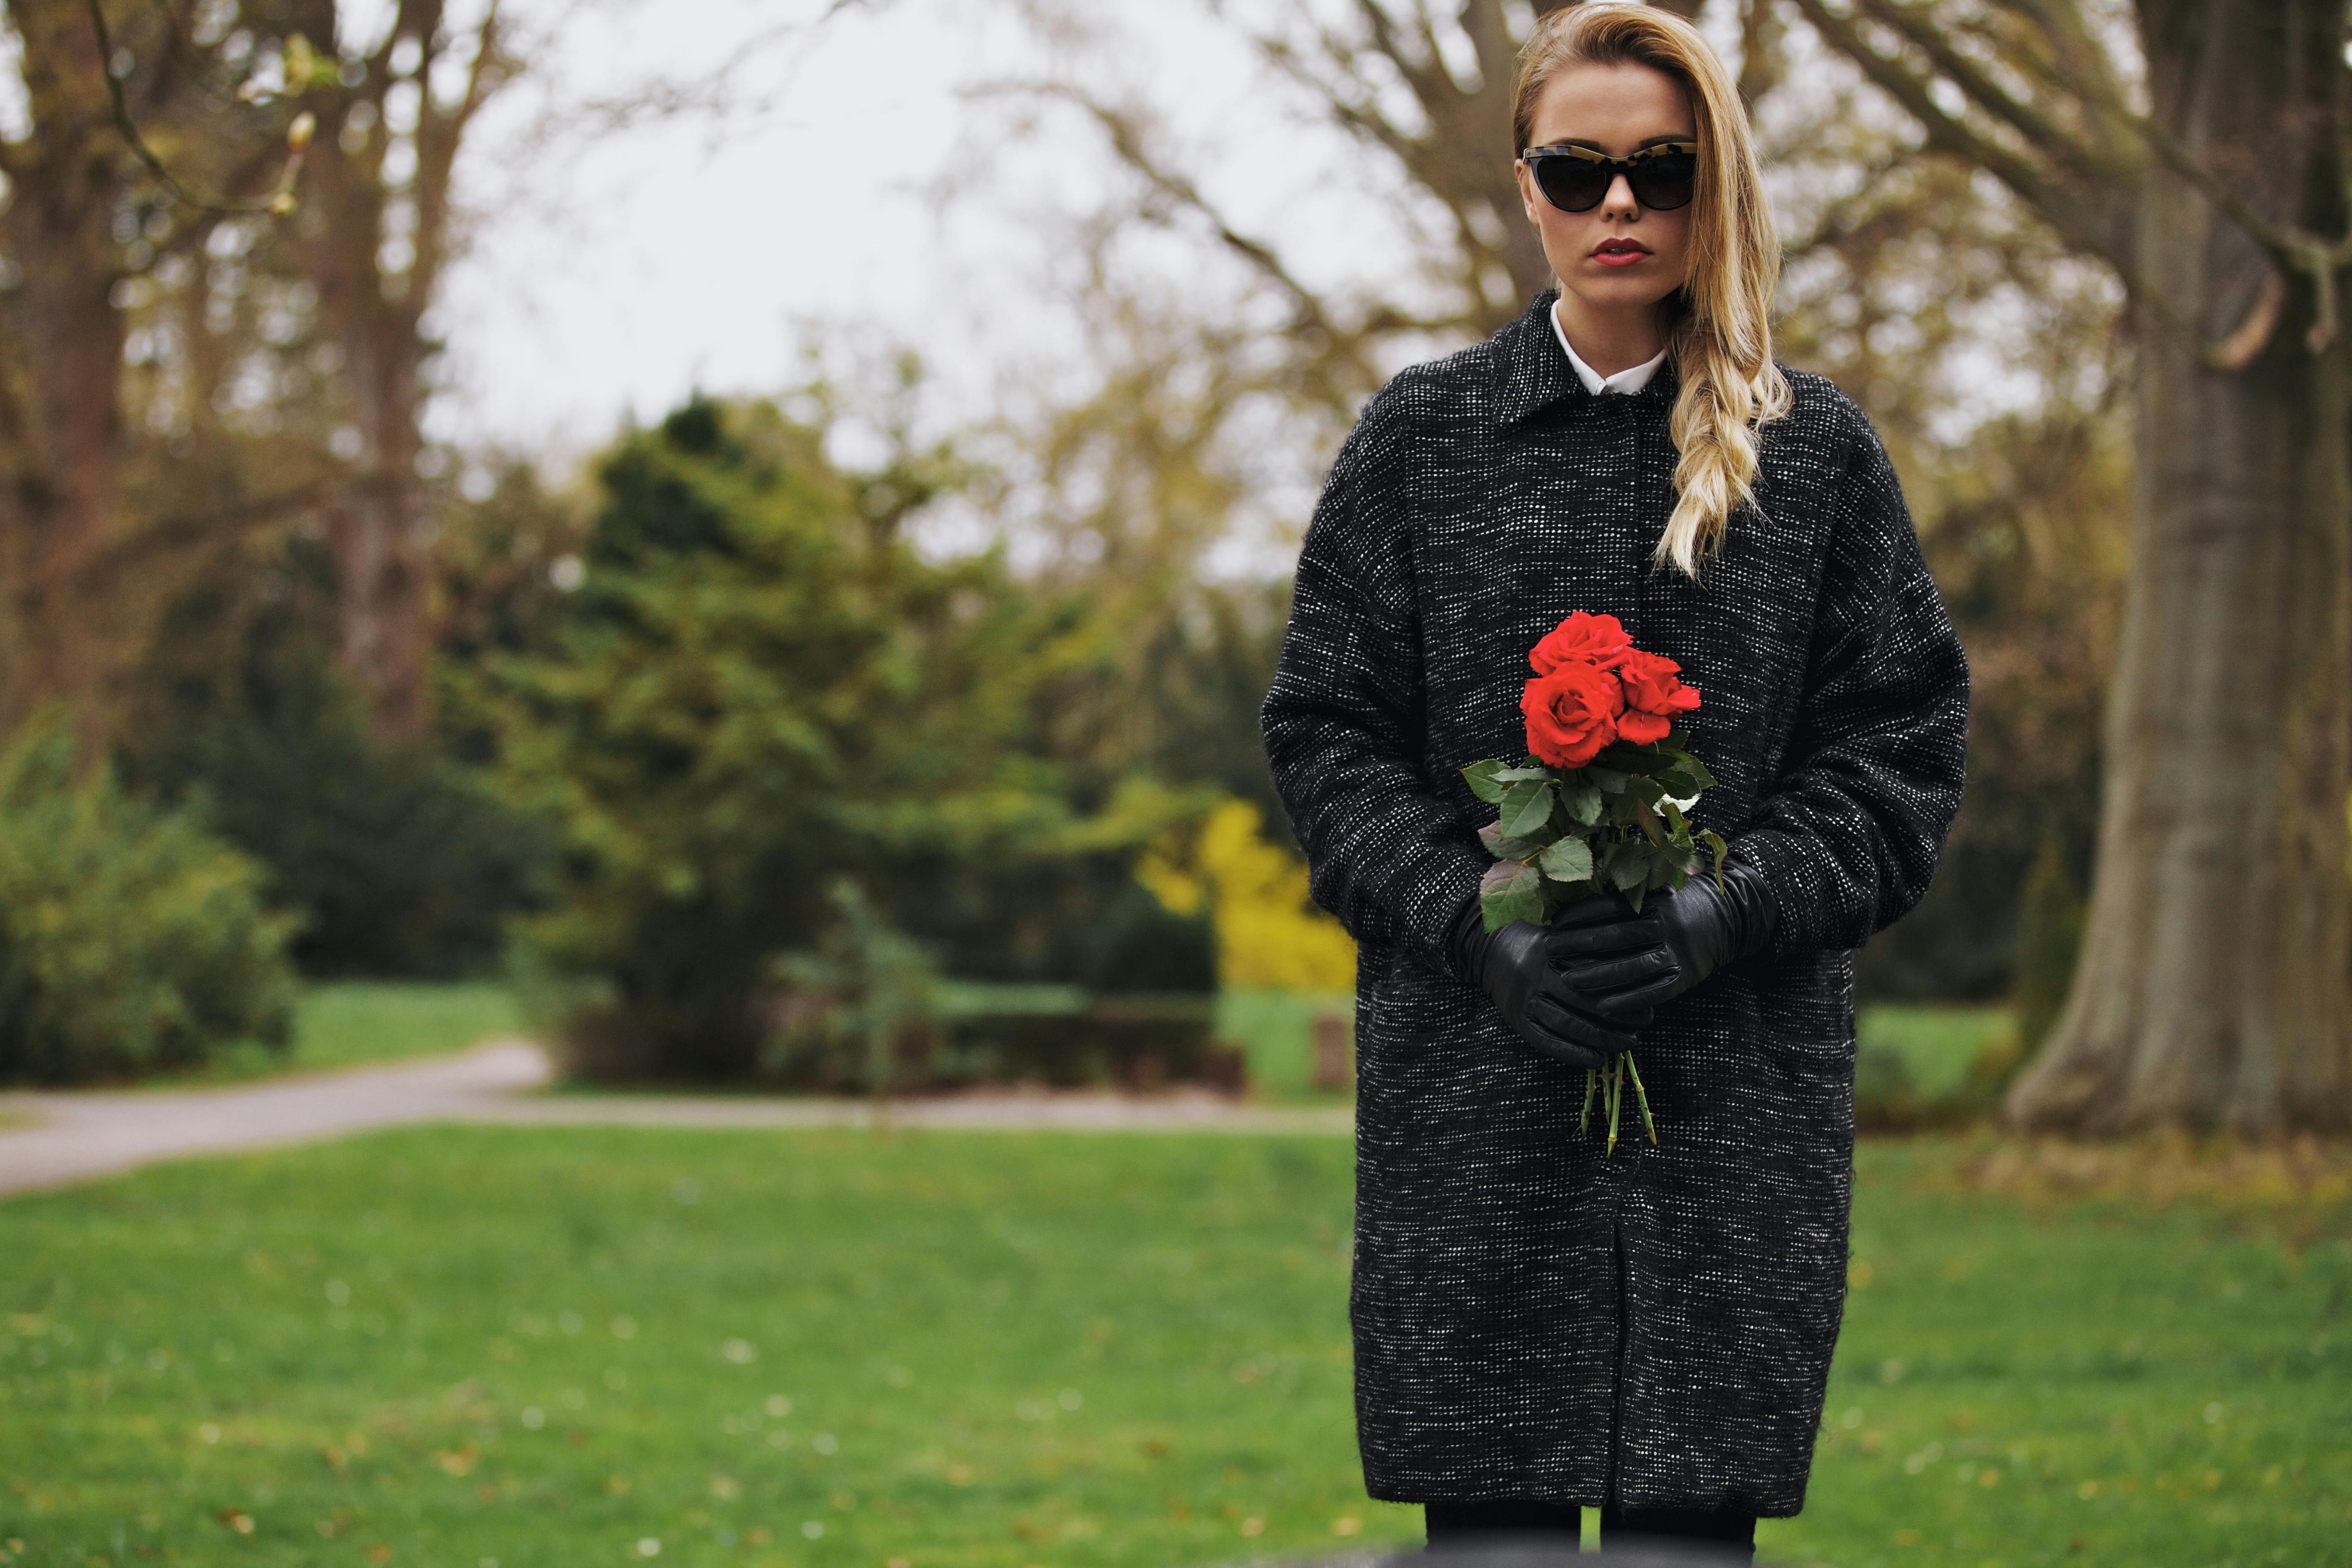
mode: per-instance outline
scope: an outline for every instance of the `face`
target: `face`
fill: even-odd
[[[1528,218],[1538,230],[1546,256],[1571,300],[1566,308],[1606,315],[1651,308],[1682,284],[1685,277],[1694,203],[1665,211],[1643,207],[1622,172],[1614,177],[1599,205],[1581,213],[1564,212],[1544,197],[1527,162],[1520,160],[1516,171]],[[1528,145],[1575,143],[1620,158],[1661,141],[1697,141],[1694,116],[1681,83],[1647,65],[1573,65],[1555,73],[1538,97]]]

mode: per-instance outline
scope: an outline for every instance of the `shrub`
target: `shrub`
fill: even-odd
[[[265,909],[261,868],[208,831],[193,808],[162,809],[129,795],[108,774],[76,782],[71,741],[62,725],[30,726],[0,753],[0,1079],[64,1083],[201,1063],[215,1047],[246,1037],[282,1047],[289,1039],[296,982],[285,949],[294,921]]]
[[[774,1076],[832,1087],[855,1087],[871,1093],[887,1092],[907,1079],[926,1080],[939,1076],[939,975],[929,952],[888,923],[854,879],[836,878],[827,892],[835,914],[815,948],[782,954],[772,964],[772,977],[781,984],[775,1026],[762,1064]]]
[[[311,649],[271,646],[268,635],[256,631],[242,664],[228,679],[188,685],[154,708],[155,727],[124,748],[132,782],[167,799],[205,795],[215,830],[268,868],[270,901],[302,919],[291,952],[302,970],[315,975],[454,978],[497,969],[508,915],[530,906],[552,848],[546,831],[493,798],[473,772],[419,745],[393,745],[373,739],[358,699]]]
[[[1194,833],[1170,834],[1138,867],[1138,876],[1169,909],[1184,914],[1205,909],[1213,918],[1217,977],[1227,987],[1328,992],[1353,987],[1356,965],[1355,942],[1335,918],[1311,902],[1307,867],[1293,847],[1267,840],[1259,806],[1244,799],[1228,798],[1206,814]]]
[[[776,953],[814,946],[827,920],[823,890],[841,875],[857,878],[896,925],[928,939],[941,926],[1017,927],[974,864],[1055,865],[1112,848],[1068,806],[1060,777],[1026,745],[1036,681],[1064,628],[1023,594],[997,556],[935,563],[899,536],[898,519],[929,481],[921,472],[858,477],[831,465],[818,433],[765,404],[723,406],[699,399],[615,447],[599,472],[605,499],[583,546],[584,574],[538,648],[490,661],[480,689],[515,795],[561,827],[554,906],[520,924],[528,962],[555,974],[597,978],[610,1001],[581,1015],[583,1058],[654,1075],[711,1079],[757,1074],[769,1029],[758,1004]]]

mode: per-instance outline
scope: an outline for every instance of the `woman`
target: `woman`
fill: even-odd
[[[1514,119],[1521,193],[1559,283],[1488,342],[1400,374],[1371,400],[1337,458],[1302,551],[1291,621],[1263,718],[1269,759],[1324,905],[1359,938],[1359,1181],[1352,1293],[1360,1445],[1372,1497],[1424,1503],[1433,1543],[1493,1529],[1577,1531],[1581,1506],[1599,1506],[1604,1537],[1665,1536],[1753,1545],[1754,1521],[1801,1509],[1844,1289],[1853,1126],[1852,951],[1922,897],[1962,788],[1968,672],[1883,449],[1863,414],[1827,380],[1773,363],[1767,321],[1778,256],[1741,101],[1703,36],[1662,7],[1584,5],[1547,16],[1523,52]],[[1614,896],[1487,936],[1476,913],[1483,811],[1457,773],[1476,758],[1525,754],[1519,700],[1530,647],[1573,610],[1614,616],[1639,647],[1676,659],[1705,701],[1685,717],[1690,746],[1717,778],[1696,815],[1731,840],[1726,893],[1700,878],[1637,915]],[[1601,1146],[1575,1134],[1586,1067],[1636,1040],[1661,1142]]]

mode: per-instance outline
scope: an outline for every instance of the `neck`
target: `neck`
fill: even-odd
[[[1597,310],[1570,292],[1562,289],[1555,305],[1563,331],[1581,360],[1602,378],[1649,361],[1664,348],[1664,335],[1658,305],[1652,304],[1626,310]]]

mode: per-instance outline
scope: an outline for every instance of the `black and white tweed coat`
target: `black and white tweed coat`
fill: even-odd
[[[1400,1502],[1514,1497],[1792,1514],[1801,1509],[1844,1294],[1853,1136],[1853,1009],[1851,952],[1923,896],[1962,791],[1968,670],[1883,447],[1861,411],[1823,377],[1793,372],[1794,412],[1760,432],[1759,510],[1738,514],[1699,584],[1648,561],[1674,505],[1671,362],[1637,395],[1589,393],[1551,332],[1549,290],[1488,342],[1401,374],[1370,402],[1334,464],[1304,544],[1291,618],[1262,721],[1272,772],[1311,866],[1313,895],[1358,938],[1358,1180],[1351,1299],[1360,1445],[1370,1495]],[[1613,1158],[1575,1132],[1583,1075],[1530,1053],[1443,953],[1446,923],[1490,863],[1474,832],[1489,816],[1457,774],[1472,760],[1525,755],[1519,700],[1530,646],[1571,610],[1615,614],[1640,647],[1677,658],[1705,700],[1687,719],[1692,747],[1719,780],[1696,814],[1762,873],[1781,910],[1775,945],[1662,1006],[1638,1050],[1662,1142],[1622,1142]]]

